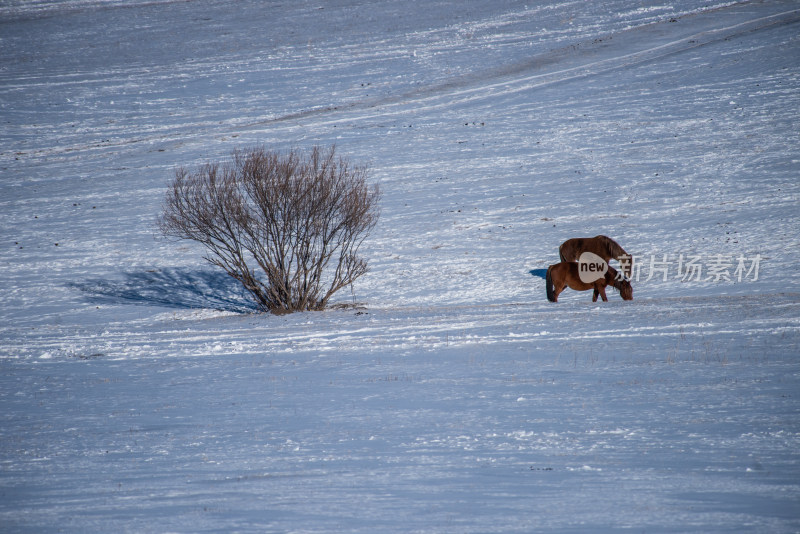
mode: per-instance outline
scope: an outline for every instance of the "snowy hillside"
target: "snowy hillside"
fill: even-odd
[[[0,530],[12,532],[604,532],[631,528],[647,532],[795,532],[800,530],[800,178],[800,4],[794,1],[739,2],[515,1],[219,1],[11,0],[0,4]],[[371,270],[328,311],[277,317],[256,313],[235,283],[203,261],[201,247],[158,237],[155,222],[174,168],[224,160],[233,149],[263,145],[278,150],[334,145],[354,162],[367,164],[383,192],[381,221],[363,248]],[[591,294],[566,290],[555,305],[546,301],[543,275],[565,238],[612,235],[638,260],[631,303],[610,290],[608,303],[591,303]]]

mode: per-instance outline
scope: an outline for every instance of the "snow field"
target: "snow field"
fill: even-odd
[[[6,2],[0,9],[0,229],[0,526],[6,531],[143,532],[606,532],[632,528],[649,532],[792,532],[797,530],[800,292],[796,273],[800,201],[798,8],[796,2],[602,2],[417,2],[307,2],[279,4],[215,2]],[[153,224],[173,169],[225,158],[236,147],[304,148],[333,143],[356,163],[367,163],[384,191],[381,222],[363,248],[372,269],[327,312],[277,317],[255,313],[237,285],[202,262],[201,248],[159,239]],[[641,261],[632,303],[609,291],[609,303],[593,304],[589,293],[564,292],[556,305],[546,302],[543,275],[565,238],[602,233],[612,236]],[[704,267],[700,281],[683,277],[676,268],[692,256]],[[739,258],[760,258],[759,273],[734,273]],[[723,257],[731,279],[714,280],[709,269]]]

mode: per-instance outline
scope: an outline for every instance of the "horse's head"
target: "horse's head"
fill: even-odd
[[[629,279],[619,274],[613,267],[609,266],[605,275],[606,283],[619,291],[623,300],[633,300],[633,291]]]
[[[625,280],[620,280],[615,287],[620,291],[620,295],[623,300],[633,300],[633,292],[632,287],[629,281]]]

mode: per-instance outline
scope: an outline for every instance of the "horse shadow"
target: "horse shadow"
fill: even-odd
[[[533,276],[534,276],[538,277],[542,279],[546,279],[547,269],[533,269],[528,272]]]
[[[209,308],[217,310],[241,313],[251,313],[259,310],[240,283],[224,273],[205,270],[194,270],[183,268],[172,268],[130,272],[126,272],[121,280],[93,279],[69,285],[87,294],[91,302],[104,303],[150,305],[172,308],[187,309]]]

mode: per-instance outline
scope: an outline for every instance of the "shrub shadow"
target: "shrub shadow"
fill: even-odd
[[[547,269],[533,269],[528,272],[533,276],[540,277],[540,278],[545,279],[546,277]]]
[[[250,313],[260,311],[239,282],[224,273],[205,270],[194,270],[179,268],[124,273],[123,280],[93,279],[70,285],[89,295],[90,300],[94,302],[130,303],[186,309],[205,308],[242,313]]]

